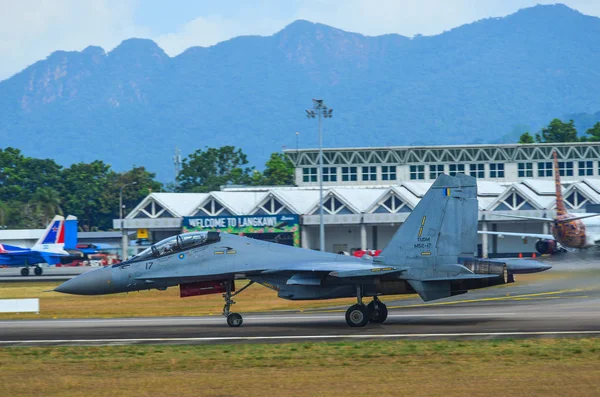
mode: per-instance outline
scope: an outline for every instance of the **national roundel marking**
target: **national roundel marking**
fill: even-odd
[[[185,258],[185,254],[181,253],[180,255],[179,253],[179,259],[184,259]]]

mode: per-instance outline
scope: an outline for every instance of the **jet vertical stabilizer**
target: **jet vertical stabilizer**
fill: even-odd
[[[484,275],[476,274],[459,264],[459,256],[473,256],[477,247],[477,221],[478,211],[476,178],[460,174],[453,177],[444,174],[439,177],[418,204],[381,254],[386,265],[397,265],[401,264],[412,267],[406,274],[406,279],[413,289],[426,301],[442,298],[465,292],[466,288],[489,278],[497,278],[497,275]]]
[[[64,250],[65,236],[65,227],[64,216],[56,215],[45,230],[43,235],[38,240],[32,249],[36,251],[51,253],[67,254]]]
[[[77,217],[72,215],[68,215],[64,223],[64,249],[76,249],[77,243],[78,221]]]
[[[386,265],[420,265],[424,267],[431,267],[439,264],[458,263],[458,257],[466,255],[472,256],[477,246],[477,190],[475,178],[463,175],[453,177],[443,174],[435,182],[417,205],[380,255]]]

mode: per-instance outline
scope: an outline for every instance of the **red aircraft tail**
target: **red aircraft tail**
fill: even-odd
[[[560,179],[560,169],[559,171],[557,152],[555,151],[553,152],[554,168],[555,188],[556,190],[556,203],[557,215],[563,215],[567,214],[566,207],[565,207],[562,195],[562,187]]]

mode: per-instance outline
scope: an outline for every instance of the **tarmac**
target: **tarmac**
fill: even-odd
[[[33,267],[30,267],[30,275],[25,277],[20,275],[21,268],[0,268],[0,282],[34,282],[57,281],[65,281],[70,279],[75,276],[99,267],[84,266],[70,267],[43,266],[43,275],[39,276],[33,275]]]
[[[155,344],[265,343],[326,340],[423,339],[470,339],[560,337],[572,336],[600,337],[600,267],[594,264],[572,270],[565,269],[546,272],[549,277],[542,277],[531,283],[518,283],[487,289],[477,290],[467,294],[428,303],[415,299],[385,301],[391,313],[384,324],[369,324],[362,328],[350,328],[345,321],[345,307],[334,307],[329,309],[300,312],[243,313],[244,323],[240,328],[229,328],[222,316],[97,319],[17,320],[0,321],[0,346],[23,346]],[[237,299],[245,299],[242,293]]]

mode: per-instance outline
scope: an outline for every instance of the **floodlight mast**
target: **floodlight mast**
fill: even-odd
[[[137,181],[133,181],[135,182],[127,183],[120,187],[119,198],[119,203],[120,211],[119,211],[121,231],[122,235],[122,251],[121,260],[123,261],[127,259],[128,246],[128,242],[127,235],[124,228],[123,209],[123,191],[125,187],[133,185],[137,185]]]
[[[319,203],[319,211],[320,221],[319,225],[320,243],[320,251],[325,251],[325,238],[323,204],[323,167],[322,134],[322,118],[331,118],[333,109],[327,107],[322,99],[313,99],[313,108],[305,110],[308,118],[318,118],[319,142],[319,170],[318,174],[319,184],[319,194],[320,198]]]

